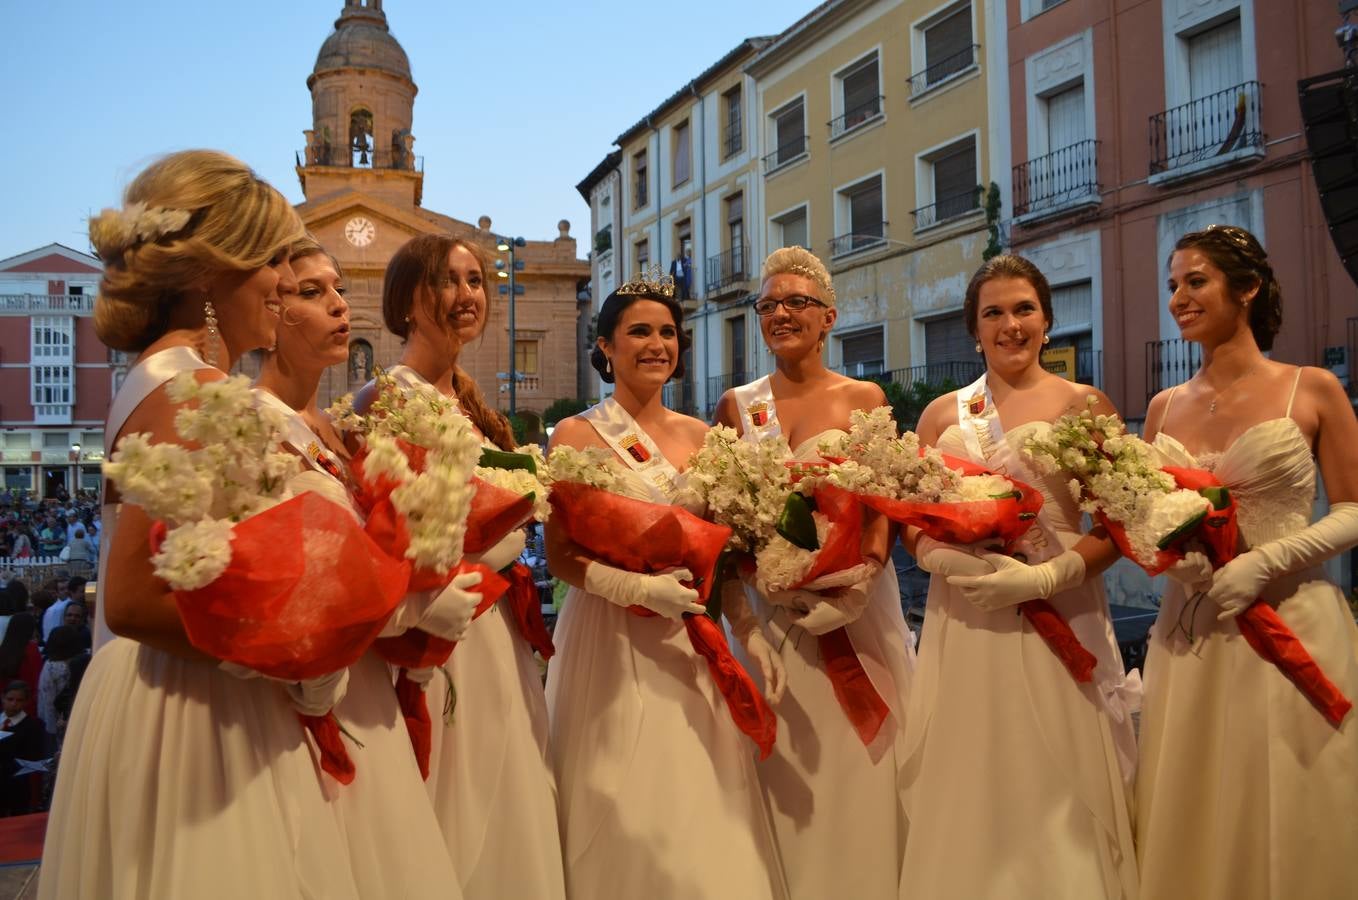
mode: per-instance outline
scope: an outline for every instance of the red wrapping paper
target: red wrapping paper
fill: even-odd
[[[530,569],[522,563],[516,563],[508,569],[509,589],[506,595],[509,609],[522,637],[545,661],[550,660],[554,653],[554,646],[542,614],[541,599]]]
[[[320,766],[341,784],[348,785],[355,779],[356,768],[345,748],[337,718],[331,710],[323,716],[313,716],[297,713],[297,717],[307,732],[311,734],[320,752]]]
[[[210,584],[192,591],[174,591],[174,598],[190,642],[203,652],[285,681],[302,681],[342,669],[356,662],[373,642],[406,590],[409,565],[388,555],[366,535],[349,511],[314,493],[306,492],[233,526],[232,559],[226,570]],[[158,546],[165,527],[157,522],[151,545]]]
[[[1352,707],[1352,703],[1327,677],[1303,644],[1283,621],[1272,606],[1261,597],[1235,618],[1238,629],[1246,641],[1259,656],[1272,664],[1297,687],[1327,720],[1337,729]],[[1197,527],[1174,542],[1169,548],[1159,551],[1154,561],[1142,562],[1132,555],[1125,528],[1100,514],[1099,518],[1124,555],[1152,575],[1160,574],[1185,556],[1191,542],[1199,542],[1215,568],[1220,568],[1237,556],[1240,550],[1236,500],[1231,495],[1224,509],[1212,509]],[[1162,469],[1173,476],[1179,488],[1194,490],[1223,486],[1210,471],[1165,465]]]
[[[633,499],[578,483],[556,481],[549,498],[553,508],[553,521],[564,529],[573,542],[603,562],[628,571],[650,574],[678,567],[688,568],[695,576],[691,585],[705,602],[713,588],[718,560],[731,532],[729,528],[705,521],[678,507]],[[776,735],[776,718],[749,676],[731,654],[724,632],[706,616],[684,615],[685,629],[696,652],[703,656],[738,728],[756,743],[762,759],[769,757]],[[642,617],[654,617],[653,611],[633,605],[628,612]]]

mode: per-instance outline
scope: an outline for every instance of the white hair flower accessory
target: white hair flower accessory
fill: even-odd
[[[192,214],[191,210],[162,207],[151,207],[143,202],[134,202],[121,209],[106,208],[90,223],[91,238],[107,252],[123,252],[137,243],[153,241],[182,230],[187,226]]]

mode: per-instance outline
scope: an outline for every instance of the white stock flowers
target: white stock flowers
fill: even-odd
[[[200,384],[192,371],[175,376],[166,389],[171,402],[182,405],[175,415],[175,432],[191,446],[172,443],[151,443],[147,434],[137,433],[124,436],[102,469],[125,501],[140,505],[153,520],[164,521],[168,533],[152,560],[156,574],[177,590],[194,590],[213,582],[231,561],[231,525],[288,499],[286,480],[300,469],[300,459],[281,449],[285,419],[280,410],[255,406],[248,379],[244,375]]]
[[[681,502],[697,501],[706,504],[708,515],[712,520],[732,528],[731,549],[753,553],[773,539],[788,496],[792,491],[792,474],[787,465],[792,456],[787,440],[783,436],[754,442],[741,440],[733,428],[717,425],[706,432],[703,444],[690,461],[685,488],[681,493]]]
[[[1082,510],[1092,514],[1098,512],[1124,528],[1136,561],[1149,565],[1175,535],[1204,516],[1212,507],[1211,501],[1196,491],[1178,488],[1172,475],[1162,470],[1161,456],[1150,443],[1126,432],[1124,423],[1115,415],[1094,415],[1092,409],[1096,398],[1090,397],[1086,410],[1063,416],[1053,424],[1048,436],[1029,439],[1023,451],[1043,473],[1060,473],[1070,477],[1069,490]]]
[[[481,442],[455,400],[423,385],[404,388],[389,373],[379,370],[376,376],[378,395],[366,415],[354,413],[351,396],[343,397],[328,409],[338,427],[364,436],[363,474],[367,480],[388,479],[396,484],[390,495],[392,504],[405,523],[410,541],[404,555],[423,568],[443,572],[462,560],[467,521],[474,492],[470,481],[481,455]],[[423,449],[423,463],[413,465],[402,443]]]
[[[532,460],[533,470],[524,467],[506,468],[477,465],[474,475],[486,482],[521,496],[533,495],[533,519],[539,522],[546,522],[550,514],[549,489],[550,477],[547,473],[547,465],[540,447],[535,444],[516,447],[513,453],[527,456]]]
[[[546,472],[545,481],[549,485],[557,481],[579,483],[611,493],[625,494],[624,481],[626,470],[610,449],[598,447],[575,448],[563,445],[553,449],[547,457],[545,469],[538,469]]]

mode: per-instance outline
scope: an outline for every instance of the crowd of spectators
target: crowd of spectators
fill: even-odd
[[[73,497],[62,496],[38,500],[26,491],[16,491],[0,488],[0,560],[34,560],[42,558],[55,558],[75,569],[91,568],[97,559],[100,536],[99,509],[95,498],[82,490]]]

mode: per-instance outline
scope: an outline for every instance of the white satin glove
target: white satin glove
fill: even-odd
[[[591,561],[586,568],[584,589],[622,607],[638,605],[667,618],[679,621],[685,613],[703,615],[707,610],[698,600],[698,591],[683,585],[682,581],[692,580],[693,574],[686,568],[679,568],[652,575],[631,572],[613,567],[597,561]]]
[[[982,610],[993,611],[1035,599],[1048,599],[1057,593],[1079,585],[1085,578],[1085,563],[1083,557],[1073,549],[1067,550],[1050,560],[1036,565],[1030,565],[1000,554],[986,553],[981,557],[996,569],[992,574],[980,576],[948,576],[947,581],[949,585],[959,588],[965,598]]]
[[[944,576],[981,576],[993,573],[995,569],[993,565],[975,554],[970,546],[947,543],[936,540],[925,534],[920,534],[917,540],[915,558],[919,568],[929,573]]]
[[[829,594],[810,594],[813,600],[807,612],[790,616],[792,622],[813,635],[819,636],[857,621],[867,608],[869,585],[881,570],[882,565],[870,559],[863,567],[858,580]],[[816,585],[813,580],[803,590]]]
[[[1214,571],[1211,563],[1206,555],[1197,551],[1191,551],[1164,572],[1169,578],[1183,585],[1185,593],[1191,598],[1208,590],[1212,584]]]
[[[482,579],[481,572],[472,571],[458,574],[434,597],[416,623],[416,627],[438,637],[454,642],[463,638],[482,599],[481,595],[468,589],[479,585]]]
[[[349,676],[348,668],[300,682],[289,682],[266,675],[254,669],[232,662],[223,660],[219,662],[218,668],[235,678],[246,680],[261,678],[281,684],[294,707],[306,716],[322,716],[340,702],[346,694]]]
[[[1221,608],[1218,618],[1223,620],[1234,617],[1252,605],[1270,582],[1282,576],[1305,570],[1358,545],[1358,502],[1341,502],[1333,505],[1328,514],[1301,531],[1260,545],[1238,556],[1215,573],[1207,597]]]
[[[483,565],[495,572],[499,572],[517,561],[526,546],[527,535],[523,528],[516,528],[503,537],[494,545],[481,554],[468,556],[466,561]]]
[[[763,681],[765,698],[771,703],[777,703],[783,695],[786,685],[786,671],[781,658],[776,652],[765,635],[756,616],[750,606],[741,581],[729,578],[722,586],[722,612],[730,624],[732,634],[741,644],[749,658],[759,670]]]

